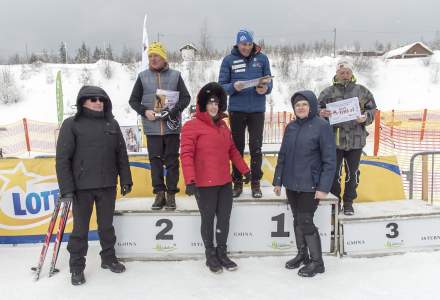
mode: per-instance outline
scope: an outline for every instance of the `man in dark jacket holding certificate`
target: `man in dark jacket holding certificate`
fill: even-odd
[[[357,97],[362,115],[355,120],[332,125],[334,133],[337,149],[337,169],[331,192],[341,200],[343,200],[343,210],[346,215],[354,215],[353,201],[357,196],[356,190],[359,183],[359,165],[363,147],[366,145],[366,140],[368,133],[365,127],[373,123],[376,110],[376,104],[373,95],[368,89],[361,85],[356,83],[356,79],[353,74],[351,64],[346,61],[342,61],[337,64],[336,74],[333,80],[333,85],[323,90],[319,96],[320,112],[320,116],[326,118],[331,117],[331,111],[325,108],[327,104],[351,98]],[[342,164],[345,160],[345,169],[346,173],[344,194],[341,199],[341,186]]]

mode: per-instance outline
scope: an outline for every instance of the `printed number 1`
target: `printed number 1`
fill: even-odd
[[[275,232],[271,232],[271,237],[289,237],[291,233],[284,231],[285,219],[285,213],[282,213],[282,214],[272,217],[271,220],[277,222],[277,229]]]

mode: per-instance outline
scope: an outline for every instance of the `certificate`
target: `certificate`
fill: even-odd
[[[331,125],[349,121],[355,120],[362,115],[361,114],[358,97],[354,97],[352,98],[346,99],[326,104],[326,109],[331,111],[331,114],[329,118],[329,121]]]
[[[262,77],[250,80],[242,81],[243,89],[249,88],[251,87],[255,87],[259,85],[267,84],[272,81],[273,76],[266,76]]]

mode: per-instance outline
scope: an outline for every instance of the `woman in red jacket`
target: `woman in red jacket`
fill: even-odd
[[[230,131],[223,119],[227,116],[224,112],[227,107],[227,94],[219,84],[212,82],[204,86],[199,92],[197,98],[197,111],[195,117],[183,126],[181,138],[181,162],[186,185],[186,194],[195,195],[201,216],[201,234],[205,246],[206,264],[212,272],[219,273],[225,268],[229,270],[237,270],[237,265],[228,258],[226,245],[229,229],[229,221],[233,202],[230,164],[231,160],[234,165],[245,177],[245,182],[248,183],[250,179],[250,170],[234,145]],[[216,236],[217,247],[215,249],[213,240],[214,226],[214,220],[217,215]]]

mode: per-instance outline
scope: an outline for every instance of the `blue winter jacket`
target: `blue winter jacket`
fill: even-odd
[[[266,55],[260,52],[260,47],[254,45],[251,55],[247,57],[242,56],[236,46],[232,49],[231,54],[225,57],[222,62],[219,75],[219,82],[226,91],[229,96],[229,104],[228,111],[239,112],[245,112],[249,113],[256,112],[265,112],[266,108],[266,95],[270,94],[273,85],[271,81],[268,85],[268,89],[265,96],[258,94],[255,87],[248,88],[238,92],[235,89],[233,85],[236,81],[241,81],[254,79],[269,75],[271,75],[269,60]]]
[[[283,186],[289,190],[301,192],[313,192],[317,191],[326,192],[330,192],[336,169],[336,147],[333,132],[329,123],[317,115],[318,107],[317,99],[313,92],[309,91],[303,91],[295,94],[292,99],[299,94],[304,96],[310,104],[310,112],[307,118],[303,119],[298,119],[289,123],[284,134],[281,147],[278,155],[278,159],[273,181],[273,186]]]

